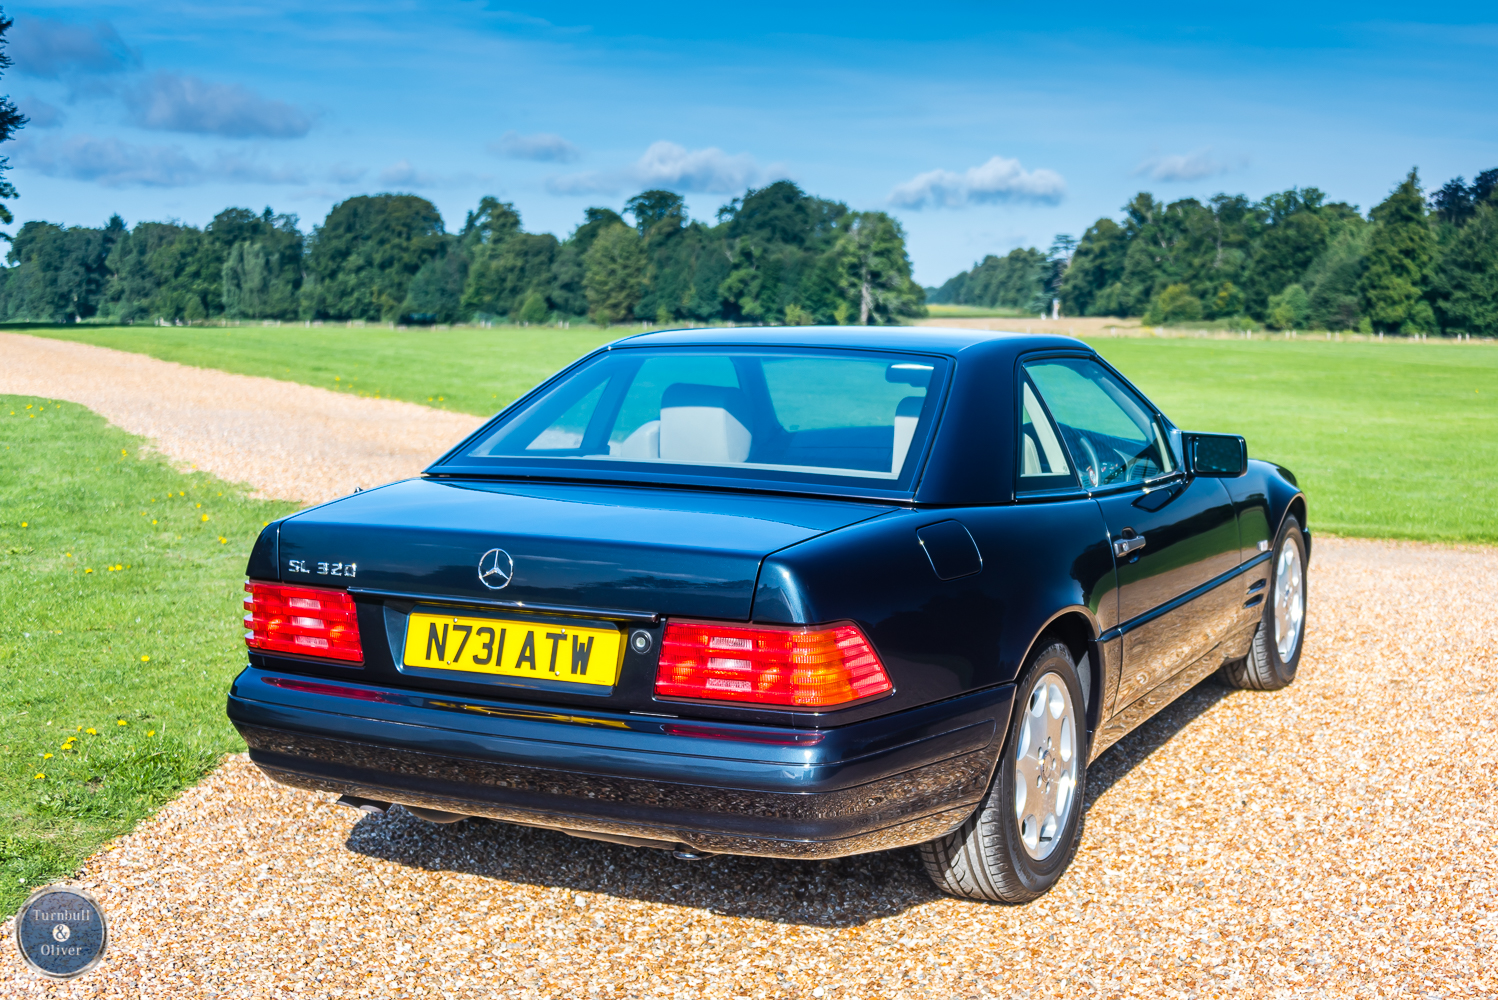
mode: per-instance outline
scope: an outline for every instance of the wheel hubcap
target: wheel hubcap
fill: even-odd
[[[1274,620],[1276,645],[1281,662],[1286,662],[1291,658],[1299,640],[1304,619],[1304,577],[1299,548],[1294,542],[1287,540],[1283,546],[1278,559],[1276,569]]]
[[[1027,701],[1013,757],[1015,772],[1015,814],[1022,844],[1031,858],[1044,861],[1054,851],[1075,807],[1074,795],[1080,763],[1078,751],[1078,727],[1072,699],[1062,677],[1054,672],[1046,672],[1035,684]]]

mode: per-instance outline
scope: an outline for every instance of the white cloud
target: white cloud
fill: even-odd
[[[394,187],[430,187],[438,185],[441,181],[434,175],[424,171],[419,171],[409,160],[403,159],[388,167],[379,174],[379,180],[382,185]]]
[[[1236,161],[1227,161],[1217,158],[1209,146],[1186,154],[1156,156],[1145,160],[1134,171],[1135,176],[1145,176],[1160,182],[1181,182],[1198,180],[1228,172],[1246,163],[1246,157],[1241,157]]]
[[[367,174],[367,168],[343,163],[339,163],[328,169],[326,176],[329,181],[339,184],[353,184]]]
[[[313,121],[306,112],[288,103],[264,97],[241,85],[213,83],[196,77],[158,72],[142,83],[125,91],[122,97],[135,125],[149,129],[218,135],[234,137],[300,138],[310,130]]]
[[[668,141],[657,141],[632,165],[621,170],[572,174],[549,178],[546,188],[555,194],[615,193],[626,188],[635,189],[663,188],[683,193],[736,193],[770,176],[783,173],[774,167],[761,169],[749,153],[729,154],[715,147],[692,150]]]
[[[9,43],[9,55],[13,58],[17,71],[25,75],[48,79],[80,75],[109,74],[132,68],[139,63],[138,55],[126,45],[113,26],[101,19],[87,26],[43,18],[23,16],[16,21]]]
[[[942,169],[927,171],[895,187],[889,195],[889,202],[898,207],[918,210],[930,207],[961,208],[969,205],[1007,202],[1058,203],[1065,194],[1065,182],[1057,172],[1043,168],[1027,172],[1017,160],[995,155],[985,163],[960,173]]]
[[[52,177],[96,183],[106,187],[182,187],[222,181],[258,184],[288,184],[305,183],[305,177],[298,169],[289,167],[270,167],[242,154],[217,153],[208,163],[194,159],[177,146],[144,146],[124,142],[116,138],[77,134],[64,139],[40,141],[24,139],[15,144],[18,166]]]
[[[540,133],[524,135],[508,130],[497,140],[488,144],[490,151],[507,158],[551,162],[571,162],[579,158],[581,151],[575,145],[559,135],[552,133]]]

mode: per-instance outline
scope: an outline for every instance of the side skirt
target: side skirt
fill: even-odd
[[[1126,735],[1141,725],[1234,657],[1236,652],[1252,634],[1251,629],[1220,644],[1114,715],[1101,725],[1094,737],[1089,763]]]

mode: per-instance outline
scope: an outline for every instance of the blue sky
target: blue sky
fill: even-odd
[[[117,211],[129,222],[173,218],[200,225],[228,204],[297,213],[308,230],[339,200],[360,193],[409,190],[432,199],[453,230],[484,193],[515,202],[529,230],[567,234],[590,204],[615,207],[648,185],[683,191],[694,216],[706,220],[744,187],[788,176],[812,193],[895,214],[906,227],[917,280],[936,284],[985,255],[1080,232],[1143,189],[1166,199],[1313,185],[1367,210],[1415,165],[1428,188],[1498,165],[1498,18],[1490,4],[1456,3],[1418,15],[1406,4],[1262,4],[1236,9],[1189,4],[867,3],[662,4],[426,2],[158,2],[147,5],[9,4],[11,68],[1,86],[34,120],[10,145],[16,219],[97,225]]]

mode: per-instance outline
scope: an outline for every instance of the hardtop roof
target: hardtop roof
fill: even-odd
[[[607,348],[662,346],[807,347],[818,348],[855,348],[920,352],[955,357],[966,349],[981,345],[1012,345],[1014,354],[1037,349],[1078,349],[1092,351],[1088,345],[1069,336],[926,326],[864,327],[811,326],[791,327],[743,326],[739,327],[688,328],[647,332],[626,337],[609,344]]]

